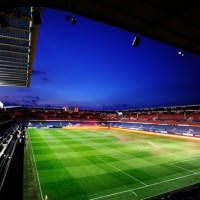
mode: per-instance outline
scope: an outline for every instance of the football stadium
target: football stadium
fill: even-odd
[[[200,104],[161,106],[115,109],[85,109],[78,106],[48,107],[39,107],[32,99],[34,106],[22,105],[4,105],[4,101],[0,102],[0,199],[35,200],[116,200],[121,199],[126,200],[155,199],[200,199]],[[185,57],[184,51],[200,56],[199,22],[200,14],[200,3],[196,1],[174,1],[173,6],[158,1],[148,0],[122,1],[88,1],[80,0],[74,1],[70,0],[62,1],[23,1],[3,1],[0,4],[0,86],[13,87],[30,87],[37,40],[39,36],[39,27],[42,22],[42,7],[66,11],[71,14],[66,16],[66,21],[71,21],[71,25],[76,25],[76,20],[72,13],[136,33],[132,42],[132,47],[137,47],[142,39],[138,35],[142,35],[181,49],[177,56]],[[145,12],[141,12],[143,7]],[[48,80],[44,77],[44,81]]]

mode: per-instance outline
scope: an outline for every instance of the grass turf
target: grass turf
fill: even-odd
[[[196,141],[190,141],[173,138],[167,138],[142,134],[138,134],[121,130],[101,129],[93,129],[88,129],[28,129],[28,133],[32,147],[34,159],[40,185],[40,192],[42,196],[48,195],[49,200],[74,199],[72,200],[89,199],[143,199],[199,182],[200,176],[200,158],[199,154],[200,146],[200,142]]]

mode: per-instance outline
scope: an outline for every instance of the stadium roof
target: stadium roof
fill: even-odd
[[[0,85],[19,86],[30,86],[30,81],[33,61],[36,41],[38,29],[36,25],[35,26],[32,19],[31,12],[37,8],[27,7],[18,7],[0,12],[0,72]]]
[[[150,0],[58,0],[54,1],[44,0],[35,1],[29,0],[0,0],[0,10],[6,10],[12,7],[29,6],[40,6],[62,10],[68,12],[77,14],[127,30],[140,36],[141,35],[154,39],[192,53],[200,55],[200,0],[176,0],[172,1]],[[1,83],[3,79],[6,84],[26,85],[28,86],[30,81],[31,65],[28,68],[25,64],[19,69],[24,72],[27,67],[29,71],[27,74],[29,78],[26,80],[24,75],[22,81],[16,80],[10,77],[5,76],[5,80],[1,75]],[[25,48],[13,46],[6,47],[5,45],[1,45],[1,55],[4,50],[4,57],[9,52],[5,52],[5,48],[10,49],[16,53],[11,56],[26,57],[27,57],[27,44]],[[3,32],[7,36],[14,34],[21,38],[28,38],[28,27],[26,27],[26,33],[18,30],[9,29]],[[22,40],[15,40],[14,45],[24,46],[25,40],[22,45]],[[17,28],[20,28],[26,22],[21,22]],[[4,73],[9,74],[3,67]],[[15,68],[10,68],[15,72],[16,72]],[[25,12],[27,12],[25,8],[23,8]]]

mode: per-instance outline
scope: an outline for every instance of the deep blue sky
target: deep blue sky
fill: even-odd
[[[139,108],[169,106],[188,105],[200,104],[200,56],[186,52],[184,57],[179,56],[177,52],[179,49],[142,36],[141,41],[138,47],[132,47],[133,34],[127,31],[75,15],[77,25],[71,25],[70,21],[65,21],[66,12],[58,11],[45,8],[43,12],[42,21],[39,32],[35,57],[34,61],[31,85],[29,88],[17,87],[1,87],[0,92],[0,100],[6,105],[25,105],[37,107],[43,106],[48,107],[76,106],[87,109],[118,109]]]

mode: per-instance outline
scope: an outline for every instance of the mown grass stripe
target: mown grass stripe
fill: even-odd
[[[99,157],[97,157],[97,158],[105,163],[115,169],[121,172],[131,178],[144,185],[147,185],[145,183],[136,178],[125,172],[113,165],[105,161]]]
[[[29,138],[30,142],[31,150],[32,151],[34,164],[36,171],[37,178],[39,186],[41,198],[41,200],[44,200],[41,186],[40,181],[40,179],[38,173],[36,162],[35,157],[32,146],[30,134],[28,133],[30,140]]]
[[[133,194],[135,199],[142,199],[174,189],[181,185],[187,185],[198,181],[200,168],[200,164],[193,161],[185,167],[181,161],[187,159],[191,159],[199,156],[200,147],[195,142],[189,141],[180,141],[177,139],[169,138],[153,137],[152,135],[136,134],[119,130],[104,129],[99,130],[81,129],[72,130],[54,129],[36,129],[31,132],[33,151],[37,165],[38,172],[41,179],[42,188],[46,195],[46,190],[56,199],[85,199],[96,198],[107,195],[109,199],[122,199],[131,198]],[[174,165],[182,167],[182,169],[169,164],[174,162],[181,162]],[[190,176],[190,170],[194,172],[196,176]],[[70,190],[74,191],[77,186],[77,194],[74,192],[70,192]],[[163,187],[155,187],[157,183]],[[137,196],[132,193],[137,191]]]

